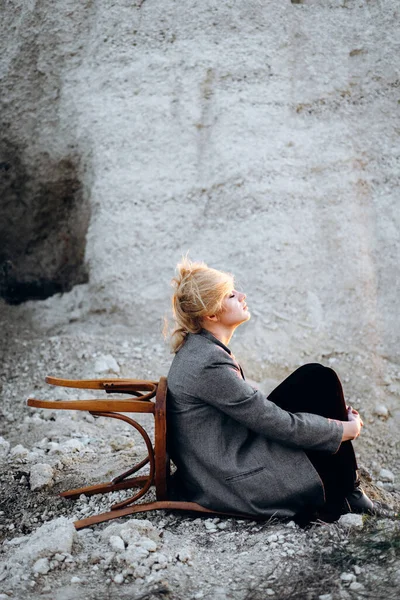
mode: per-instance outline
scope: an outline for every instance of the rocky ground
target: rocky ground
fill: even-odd
[[[372,518],[346,514],[338,523],[329,524],[318,522],[303,530],[293,522],[252,522],[233,519],[199,518],[184,514],[148,513],[75,532],[72,521],[106,510],[110,504],[123,497],[124,492],[70,501],[60,498],[57,492],[89,482],[106,481],[132,464],[132,459],[143,455],[143,442],[125,426],[78,412],[36,410],[25,407],[25,397],[54,398],[74,398],[77,392],[66,388],[54,389],[44,383],[45,374],[75,378],[117,376],[157,379],[167,373],[170,357],[161,339],[132,338],[123,329],[105,332],[73,324],[51,336],[35,335],[21,323],[4,330],[5,353],[1,366],[3,418],[0,433],[1,481],[1,513],[0,598],[50,598],[55,600],[127,598],[134,600],[150,598],[238,600],[291,599],[330,600],[359,598],[396,599],[400,585],[399,522],[392,511]],[[397,408],[400,374],[398,365],[386,363],[385,394],[368,394],[368,356],[311,357],[337,368],[344,382],[348,400],[362,412],[366,423],[363,434],[356,444],[368,490],[396,510],[399,499],[398,413]],[[284,367],[271,364],[258,369],[256,365],[246,371],[266,389],[296,365]],[[94,397],[84,391],[78,397]]]

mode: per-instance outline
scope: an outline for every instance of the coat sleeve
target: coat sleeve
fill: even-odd
[[[202,374],[198,381],[196,394],[200,399],[222,411],[251,430],[273,440],[288,446],[304,449],[326,451],[334,454],[338,449],[342,439],[343,427],[340,421],[331,420],[321,416],[305,412],[293,413],[285,411],[267,399],[261,391],[255,389],[242,378],[238,367],[228,354],[221,351],[217,357],[204,367]]]

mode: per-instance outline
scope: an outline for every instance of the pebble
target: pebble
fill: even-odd
[[[22,459],[26,459],[29,454],[29,450],[24,447],[23,445],[19,444],[17,445],[11,449],[10,453],[11,457],[17,459],[17,458]]]
[[[364,525],[363,516],[360,514],[348,513],[341,516],[338,522],[338,525],[349,529],[362,529]]]
[[[340,580],[344,582],[351,582],[355,581],[356,577],[353,573],[347,572],[343,572],[340,576]]]
[[[388,482],[393,483],[394,481],[394,474],[388,469],[382,468],[380,471],[378,476],[380,481],[384,482]]]
[[[363,589],[364,587],[365,586],[361,583],[356,581],[354,581],[350,584],[349,589],[352,591],[359,591]]]
[[[10,448],[10,443],[2,437],[0,435],[0,459],[4,458],[8,455]]]
[[[50,568],[50,564],[48,558],[39,558],[34,564],[32,568],[33,572],[36,573],[42,574],[46,574],[49,572]]]
[[[119,573],[115,575],[113,579],[114,583],[118,584],[122,584],[124,580],[123,574]]]
[[[114,357],[110,354],[105,354],[107,355],[102,355],[96,359],[95,363],[94,368],[95,373],[101,373],[112,372],[118,374],[120,373],[120,368],[117,362]]]
[[[144,538],[140,540],[140,546],[146,550],[150,552],[155,552],[157,549],[157,544],[152,540],[148,538]]]
[[[378,416],[385,419],[388,418],[389,414],[389,411],[387,407],[386,406],[382,404],[379,404],[374,407],[373,413]]]
[[[81,578],[80,578],[77,576],[72,576],[70,582],[73,584],[80,583],[82,582]]]
[[[62,444],[60,449],[64,452],[70,453],[79,452],[77,453],[82,452],[85,448],[84,444],[79,440],[73,438],[66,441]]]
[[[113,550],[118,551],[124,551],[125,549],[125,544],[121,537],[116,535],[112,535],[109,539],[109,543]]]
[[[181,562],[186,563],[193,559],[192,558],[191,554],[187,549],[183,549],[179,551],[177,555],[177,559]]]
[[[30,470],[30,490],[35,491],[40,490],[47,487],[51,487],[53,483],[54,472],[51,466],[47,464],[39,463],[32,466]]]
[[[320,595],[318,598],[318,600],[333,600],[333,597],[331,593],[327,593],[327,594]]]

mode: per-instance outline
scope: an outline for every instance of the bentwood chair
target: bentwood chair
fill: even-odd
[[[94,524],[137,513],[162,509],[191,511],[204,514],[221,515],[245,518],[250,516],[210,510],[196,503],[170,500],[169,495],[170,462],[167,451],[166,405],[167,399],[167,380],[164,376],[158,382],[130,379],[71,380],[46,377],[46,382],[52,385],[74,388],[102,390],[108,393],[128,394],[134,397],[122,399],[54,400],[41,400],[30,397],[27,401],[28,406],[38,408],[87,411],[94,416],[118,419],[130,425],[141,434],[147,449],[147,456],[129,469],[108,482],[69,490],[61,493],[62,498],[76,499],[82,494],[88,496],[107,493],[118,490],[134,488],[140,488],[134,495],[112,506],[110,511],[74,522],[77,530]],[[151,413],[154,417],[154,444],[143,426],[125,413]],[[137,502],[145,497],[151,487],[155,487],[156,501]],[[147,465],[149,473],[141,475],[134,475]]]

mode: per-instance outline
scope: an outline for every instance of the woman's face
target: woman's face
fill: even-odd
[[[250,314],[245,301],[247,295],[234,289],[224,299],[221,313],[218,315],[218,319],[221,324],[228,327],[234,327],[250,319]]]

